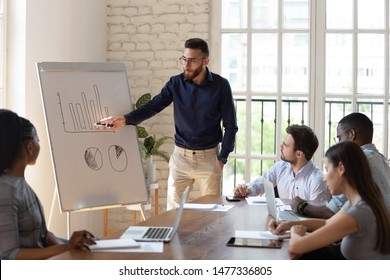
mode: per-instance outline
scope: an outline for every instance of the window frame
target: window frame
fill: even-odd
[[[354,20],[354,25],[352,29],[348,31],[354,34],[353,45],[354,52],[353,57],[354,64],[353,67],[353,82],[354,90],[352,94],[331,95],[325,92],[326,67],[325,63],[326,55],[326,34],[334,32],[342,32],[339,30],[326,29],[326,0],[309,0],[309,28],[308,32],[310,45],[309,46],[309,92],[307,96],[308,108],[308,122],[305,124],[313,128],[320,142],[319,147],[313,158],[314,162],[319,166],[322,166],[322,161],[326,148],[333,143],[325,143],[326,132],[329,128],[326,123],[326,106],[327,98],[334,97],[350,99],[352,106],[352,111],[358,111],[359,100],[368,99],[372,101],[377,97],[383,101],[383,139],[390,138],[389,125],[390,96],[389,91],[389,12],[385,17],[385,29],[380,31],[384,33],[385,63],[384,75],[385,79],[384,91],[382,96],[374,96],[371,94],[356,94],[357,76],[357,55],[356,51],[357,47],[357,34],[362,33],[357,27],[357,0],[352,0],[355,8],[353,12]],[[238,30],[242,30],[248,34],[248,56],[247,73],[251,72],[250,55],[252,52],[252,46],[250,40],[251,29],[247,28],[230,30],[221,28],[222,20],[222,0],[211,1],[210,14],[211,27],[210,30],[210,68],[217,73],[221,73],[221,56],[222,44],[221,40],[223,32],[233,32]],[[245,170],[244,179],[247,183],[252,180],[250,173],[251,171],[250,160],[254,158],[250,153],[250,148],[247,148],[245,154],[239,154],[232,152],[229,157],[229,160],[239,159],[245,161]],[[245,122],[245,129],[247,132],[251,131],[251,121],[250,117],[251,107],[251,95],[244,92],[233,92],[234,97],[239,97],[246,100],[246,111],[249,113]],[[376,148],[387,157],[389,157],[389,150],[390,140],[383,140],[383,146]],[[280,90],[277,96],[277,105],[276,119],[281,116],[281,104],[283,96]],[[259,158],[266,160],[272,159],[279,160],[281,151],[277,148],[274,156],[264,155]],[[276,143],[281,143],[283,135],[280,133],[276,133]],[[276,132],[284,131],[280,122],[276,122]],[[251,141],[250,137],[246,137],[245,142],[246,147],[251,147]],[[385,11],[389,11],[389,3],[385,0]],[[372,29],[364,31],[368,33],[374,33],[377,31]],[[248,73],[247,82],[249,86],[251,85],[250,76]],[[246,4],[249,8],[252,0],[247,0]],[[225,193],[229,193],[231,189],[222,191]],[[281,56],[280,49],[277,57]],[[334,134],[333,128],[329,133]],[[235,185],[242,182],[234,182]],[[279,74],[278,79],[282,79]],[[249,15],[248,22],[251,20]],[[279,4],[284,1],[280,0]]]

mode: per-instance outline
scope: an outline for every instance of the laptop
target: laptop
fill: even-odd
[[[176,232],[180,222],[184,207],[185,202],[188,196],[189,190],[188,186],[183,193],[180,204],[176,211],[176,214],[174,224],[172,227],[147,226],[131,226],[124,232],[120,238],[129,238],[133,239],[137,241],[145,241],[166,242],[170,242]]]
[[[293,220],[300,220],[308,218],[306,217],[298,214],[291,210],[281,210],[280,207],[277,207],[276,202],[273,184],[268,180],[264,178],[264,182],[263,183],[265,191],[266,201],[268,211],[269,215],[273,217],[274,219],[278,221]]]

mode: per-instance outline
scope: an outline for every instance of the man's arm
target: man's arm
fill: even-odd
[[[331,217],[337,212],[339,211],[345,201],[343,197],[337,196],[333,196],[331,200],[325,205],[316,205],[308,203],[306,205],[302,210],[301,208],[301,214],[302,214],[309,217],[316,218],[327,219]],[[306,201],[299,197],[295,197],[291,202],[291,207],[293,211],[298,212],[299,204]]]
[[[232,92],[229,83],[226,81],[224,92],[225,92],[224,97],[220,106],[221,110],[222,123],[224,128],[224,132],[222,142],[219,160],[223,162],[227,160],[229,153],[233,151],[234,147],[235,140],[235,136],[238,130],[235,107]]]
[[[328,207],[324,205],[321,206],[309,204],[303,209],[302,213],[307,216],[310,217],[316,218],[327,219],[333,216],[335,213],[328,208]]]
[[[165,108],[170,105],[173,101],[168,89],[169,81],[164,87],[161,92],[152,98],[149,102],[130,112],[124,115],[126,120],[126,124],[137,125],[145,120],[150,118],[160,112]]]

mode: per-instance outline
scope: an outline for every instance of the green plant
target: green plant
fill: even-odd
[[[172,139],[172,137],[167,136],[163,136],[157,139],[156,139],[155,135],[150,136],[146,129],[142,126],[137,125],[137,135],[139,139],[141,156],[143,159],[147,159],[151,156],[158,156],[162,158],[169,163],[169,154],[166,152],[159,149],[168,139]],[[151,93],[146,93],[141,96],[136,102],[133,109],[137,109],[151,100]]]
[[[140,141],[140,151],[142,158],[146,159],[150,157],[151,156],[158,156],[162,158],[166,161],[169,162],[169,156],[167,152],[159,150],[160,146],[165,143],[165,141],[173,138],[166,136],[164,136],[160,138],[156,139],[155,136],[148,136],[142,141]]]

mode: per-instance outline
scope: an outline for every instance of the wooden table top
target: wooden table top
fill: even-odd
[[[178,229],[174,237],[170,243],[165,243],[163,253],[135,253],[113,252],[92,252],[77,250],[68,251],[53,257],[50,259],[65,260],[112,260],[116,259],[125,260],[160,259],[165,260],[179,259],[184,260],[248,260],[253,259],[282,260],[290,259],[288,251],[288,240],[284,240],[282,249],[255,248],[241,247],[230,247],[226,246],[226,242],[235,235],[235,230],[251,230],[256,231],[263,230],[267,230],[269,218],[266,205],[248,205],[245,198],[238,202],[227,202],[223,196],[205,196],[191,202],[198,203],[206,203],[233,204],[235,207],[226,212],[214,211],[192,210],[184,210]],[[172,226],[174,221],[176,210],[171,210],[149,219],[137,225]],[[109,237],[111,238],[118,238],[126,230],[124,229]]]

